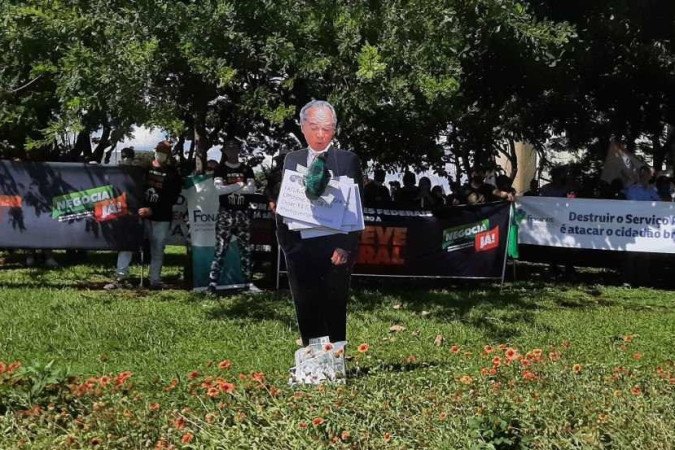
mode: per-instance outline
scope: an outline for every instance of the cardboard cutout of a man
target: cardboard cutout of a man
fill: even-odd
[[[298,231],[291,231],[277,214],[277,237],[286,259],[289,281],[303,344],[308,345],[310,339],[329,335],[331,342],[346,341],[346,314],[351,272],[356,259],[360,232],[356,232],[303,239]],[[332,142],[336,130],[337,120],[335,110],[328,102],[316,100],[304,106],[299,114],[302,132],[308,144],[307,148],[289,153],[284,160],[284,170],[296,170],[298,165],[308,168],[311,174],[318,165],[333,177],[348,176],[359,184],[359,191],[363,193],[361,164],[357,155],[351,152],[334,148]]]

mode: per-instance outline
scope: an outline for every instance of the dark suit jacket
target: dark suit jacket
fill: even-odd
[[[287,260],[294,260],[298,258],[322,259],[329,258],[337,247],[350,252],[350,264],[354,264],[357,254],[360,232],[354,232],[347,234],[338,234],[308,239],[301,239],[300,232],[289,230],[282,217],[276,216],[278,241],[286,256]],[[359,157],[355,154],[348,151],[331,148],[326,153],[326,165],[335,177],[346,176],[352,177],[358,185],[362,198],[363,192],[363,177]],[[298,164],[307,167],[308,148],[288,153],[284,162],[284,169],[295,170]]]

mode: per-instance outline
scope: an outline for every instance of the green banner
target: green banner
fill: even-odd
[[[54,197],[52,203],[52,219],[65,220],[88,216],[93,214],[96,203],[112,199],[114,197],[112,184],[104,186],[76,192]]]

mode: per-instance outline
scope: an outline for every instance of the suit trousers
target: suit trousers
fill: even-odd
[[[348,263],[340,266],[333,265],[329,260],[310,258],[296,258],[287,258],[289,283],[296,311],[297,320],[303,343],[306,347],[310,343],[308,339],[329,336],[331,342],[346,341],[347,302],[349,291],[352,265]]]

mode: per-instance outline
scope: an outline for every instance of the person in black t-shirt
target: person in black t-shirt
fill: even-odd
[[[155,157],[145,176],[144,195],[142,206],[138,211],[138,216],[144,219],[145,232],[150,242],[150,285],[151,289],[162,289],[161,276],[165,248],[170,234],[170,228],[173,212],[173,206],[179,197],[182,187],[182,180],[172,160],[172,150],[171,143],[165,140],[158,143],[155,149]],[[131,262],[133,253],[129,251],[120,251],[118,255],[116,273],[116,281],[105,286],[106,290],[129,286],[127,279],[129,266]]]
[[[248,213],[248,194],[255,193],[255,181],[252,169],[239,161],[240,144],[236,141],[230,141],[223,146],[223,153],[226,159],[214,170],[214,186],[219,193],[220,206],[216,223],[216,241],[214,257],[210,268],[208,292],[215,293],[222,270],[223,260],[233,236],[239,240],[241,252],[241,266],[244,277],[250,283],[252,276],[251,257],[249,244],[250,236],[250,217]],[[253,289],[252,284],[248,285]]]
[[[391,196],[389,191],[386,186],[383,185],[386,177],[386,172],[381,169],[376,169],[374,172],[374,180],[364,186],[363,198],[365,207],[375,207],[379,205],[387,203],[391,201]]]

